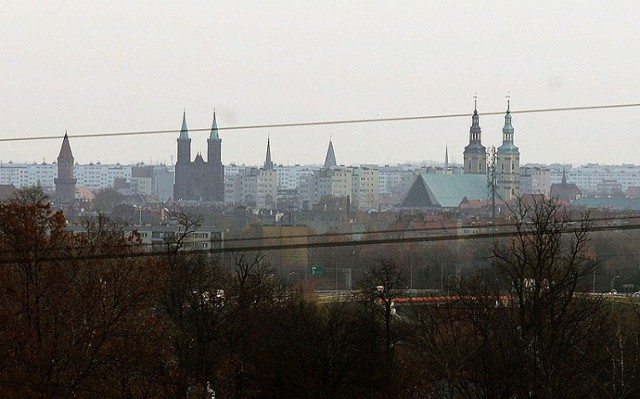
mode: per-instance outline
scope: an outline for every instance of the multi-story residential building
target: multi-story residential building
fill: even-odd
[[[278,173],[274,168],[271,158],[270,141],[267,144],[267,154],[263,168],[231,166],[233,167],[224,168],[230,171],[225,175],[225,203],[230,204],[240,204],[265,209],[276,209],[277,205],[278,189]],[[230,172],[236,172],[234,175]]]
[[[335,167],[328,169],[323,168],[317,171],[307,180],[308,186],[309,205],[314,205],[320,202],[324,196],[341,197],[351,196],[353,193],[352,189],[353,179],[352,175],[353,173],[352,169],[341,167]]]
[[[277,172],[274,170],[259,168],[247,168],[239,175],[239,192],[236,193],[236,197],[241,199],[235,203],[240,203],[248,206],[252,206],[263,209],[276,209],[277,203]]]
[[[419,167],[412,165],[404,165],[392,166],[386,165],[378,169],[379,177],[379,194],[405,193],[411,185],[417,170],[419,170]]]
[[[352,168],[352,204],[358,209],[362,210],[379,209],[380,204],[379,199],[379,170],[371,168],[362,167],[358,168]]]
[[[542,194],[548,199],[550,195],[551,179],[551,173],[549,169],[536,166],[527,166],[520,167],[520,194]]]
[[[299,165],[287,166],[280,165],[274,167],[278,175],[278,190],[298,190],[305,180],[307,176],[313,175],[314,171],[320,168],[306,165],[304,166]]]
[[[583,194],[596,194],[598,191],[598,185],[605,181],[611,182],[615,181],[621,185],[622,191],[626,191],[630,187],[640,186],[640,166],[627,164],[619,165],[610,165],[588,164],[577,167],[572,167],[572,165],[560,164],[553,164],[548,166],[551,172],[551,183],[561,183],[563,177],[563,173],[566,173],[566,181],[573,183],[581,190]]]

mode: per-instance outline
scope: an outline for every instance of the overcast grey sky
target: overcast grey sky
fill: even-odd
[[[510,91],[512,110],[640,102],[640,1],[418,1],[200,1],[196,2],[122,1],[3,1],[0,10],[0,135],[4,137],[61,135],[68,129],[77,162],[169,162],[175,155],[177,134],[119,138],[73,139],[74,134],[180,128],[183,107],[190,128],[208,128],[215,107],[220,126],[473,112],[473,95],[477,91],[479,113],[505,110],[505,95]],[[471,118],[222,132],[224,163],[262,164],[268,134],[275,163],[323,163],[328,140],[332,137],[339,164],[377,163],[390,164],[407,161],[443,160],[445,144],[453,160],[460,161],[467,141]],[[640,163],[640,108],[514,115],[515,141],[520,148],[522,162]],[[57,157],[61,140],[0,143],[0,161],[52,161]],[[482,140],[486,146],[501,144],[502,116],[481,116]],[[206,133],[191,133],[193,154],[206,151]]]

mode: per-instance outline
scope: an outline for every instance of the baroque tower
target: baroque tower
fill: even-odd
[[[74,177],[74,158],[71,150],[67,133],[65,132],[61,148],[57,160],[58,176],[54,179],[55,189],[55,195],[56,199],[60,205],[70,205],[74,203],[75,199],[75,186],[77,181]]]
[[[479,116],[477,110],[477,98],[475,101],[474,112],[472,118],[472,126],[470,127],[469,140],[469,144],[465,147],[463,156],[464,158],[464,174],[486,174],[487,160],[486,148],[481,143],[481,129],[479,123]]]
[[[504,200],[515,199],[519,194],[520,153],[518,147],[514,145],[514,129],[511,122],[512,118],[510,111],[510,102],[508,99],[508,105],[505,117],[505,123],[503,129],[503,143],[497,150],[497,161],[496,165],[497,171],[497,191],[500,197]]]

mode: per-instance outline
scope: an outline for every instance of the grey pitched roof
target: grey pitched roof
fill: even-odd
[[[417,176],[402,204],[405,207],[445,207],[450,208],[457,207],[465,198],[470,199],[488,199],[487,176],[475,174],[456,174],[450,175],[422,174]]]

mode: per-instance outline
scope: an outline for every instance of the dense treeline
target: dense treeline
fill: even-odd
[[[127,235],[115,224],[103,217],[85,221],[85,233],[72,236],[67,232],[63,214],[52,210],[45,197],[36,191],[22,191],[10,202],[0,206],[0,398],[212,398],[260,398],[472,398],[637,397],[640,393],[640,317],[634,302],[587,295],[596,264],[592,255],[589,222],[571,226],[562,208],[552,201],[520,207],[514,212],[517,235],[494,244],[487,272],[457,278],[456,289],[462,300],[433,306],[398,305],[395,300],[407,285],[407,275],[393,258],[371,263],[360,283],[359,294],[345,301],[321,302],[284,283],[260,255],[233,254],[232,267],[223,267],[219,259],[182,251],[197,220],[182,216],[183,234],[166,243],[169,256],[100,257],[105,254],[135,255],[143,251],[136,236]],[[497,295],[509,295],[510,301],[496,300]]]

